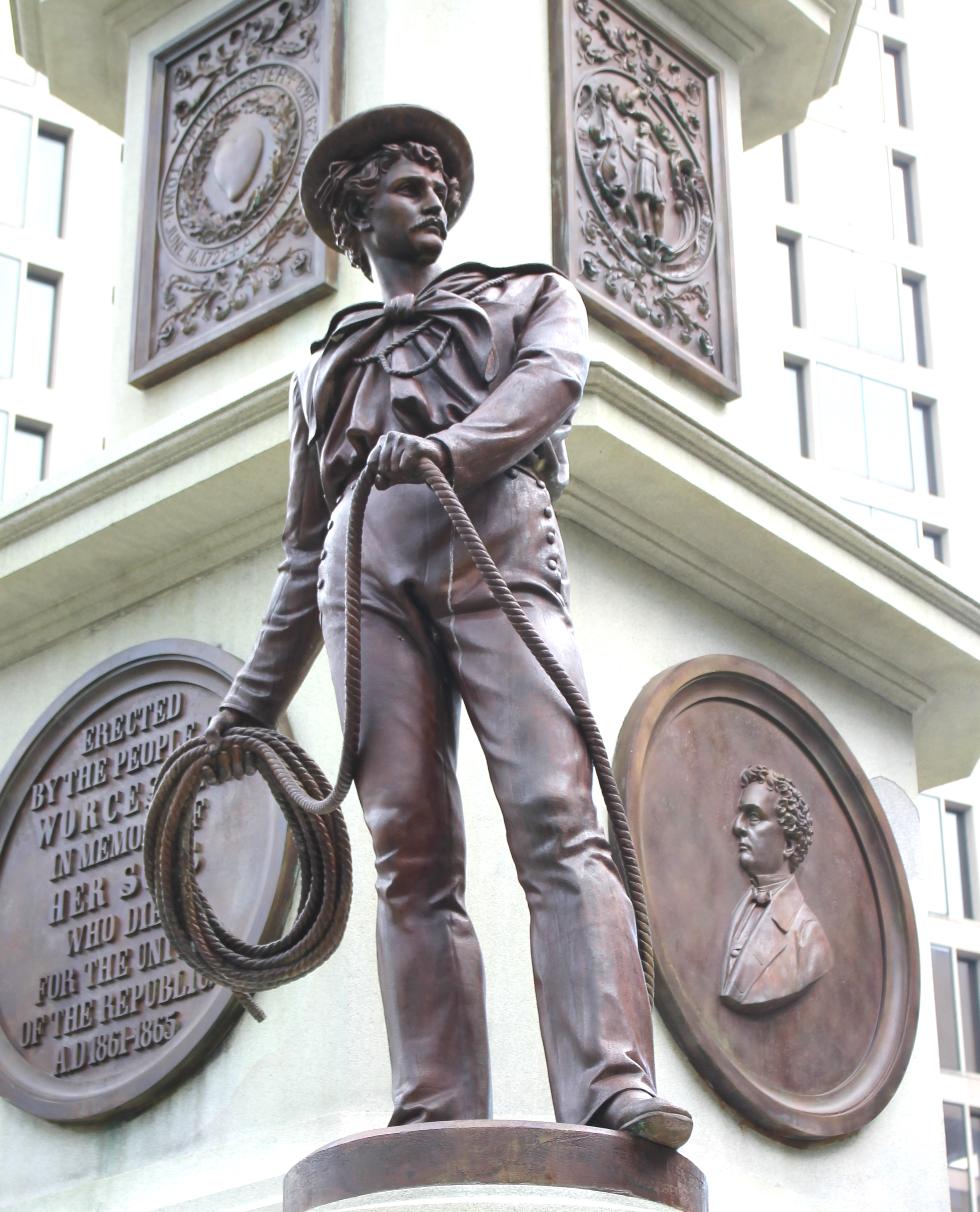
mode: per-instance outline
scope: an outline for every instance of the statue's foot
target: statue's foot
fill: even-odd
[[[638,1090],[626,1090],[612,1097],[593,1118],[590,1122],[596,1126],[618,1131],[625,1131],[664,1146],[675,1149],[683,1145],[690,1137],[693,1127],[693,1121],[689,1112],[655,1095],[650,1095]]]

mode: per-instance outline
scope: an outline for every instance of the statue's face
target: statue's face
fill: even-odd
[[[762,783],[754,782],[743,788],[732,828],[738,848],[739,862],[746,874],[753,878],[770,877],[790,873],[789,856],[791,850],[777,815],[775,794]]]
[[[401,157],[383,174],[358,226],[363,246],[371,260],[380,257],[426,264],[434,263],[441,253],[447,235],[446,184],[441,172]]]

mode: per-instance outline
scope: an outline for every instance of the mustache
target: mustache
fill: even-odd
[[[413,225],[412,230],[431,227],[438,231],[442,238],[445,239],[447,235],[447,228],[445,222],[435,217],[431,216],[418,221]]]

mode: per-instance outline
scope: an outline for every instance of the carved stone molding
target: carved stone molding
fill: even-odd
[[[790,1142],[828,1141],[860,1130],[885,1108],[903,1077],[915,1038],[920,989],[916,926],[904,869],[884,810],[842,737],[799,689],[763,666],[743,658],[715,654],[676,665],[648,683],[632,706],[620,734],[614,762],[636,843],[648,900],[657,969],[657,1005],[673,1034],[701,1075],[735,1110],[771,1136]]]
[[[253,332],[328,290],[337,262],[311,231],[300,206],[299,183],[303,166],[318,137],[337,118],[341,79],[340,17],[338,0],[249,0],[162,50],[153,62],[130,379],[136,386],[149,386]]]
[[[649,353],[725,399],[739,392],[728,230],[728,203],[718,74],[629,9],[590,0],[551,0],[555,203],[555,258],[581,291],[591,311]]]
[[[165,937],[145,883],[142,856],[143,830],[155,777],[172,749],[202,730],[225,694],[240,663],[222,651],[194,641],[168,640],[131,648],[103,662],[67,689],[34,724],[0,776],[0,954],[0,1095],[35,1116],[55,1121],[88,1122],[141,1109],[201,1061],[220,1041],[241,1012],[229,991],[202,978],[179,959]],[[195,805],[195,843],[201,887],[233,934],[253,942],[278,936],[290,898],[293,871],[284,820],[264,787],[252,779],[233,790],[215,787]]]

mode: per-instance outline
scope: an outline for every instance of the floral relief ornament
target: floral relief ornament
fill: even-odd
[[[172,141],[180,139],[163,182],[163,194],[172,193],[176,226],[161,218],[164,240],[175,261],[161,283],[160,316],[155,327],[157,348],[171,346],[178,337],[192,337],[209,324],[222,322],[251,305],[263,293],[277,290],[287,275],[294,278],[311,273],[312,259],[308,246],[309,226],[297,201],[295,181],[308,133],[297,87],[315,97],[308,77],[293,67],[277,72],[277,56],[289,63],[318,55],[315,12],[321,0],[285,0],[261,8],[175,68],[172,81],[175,94],[186,93],[171,108]],[[207,255],[187,260],[187,248]]]
[[[299,59],[311,52],[313,57],[317,56],[316,26],[311,18],[321,0],[283,0],[232,28],[216,46],[203,50],[190,62],[177,67],[173,80],[175,90],[182,92],[194,91],[192,96],[183,98],[176,103],[173,113],[176,120],[171,138],[175,141],[218,85],[233,78],[240,70],[254,65],[272,54]]]
[[[668,334],[712,364],[717,360],[712,334],[704,322],[711,319],[710,263],[715,247],[715,216],[711,189],[702,166],[702,82],[680,63],[668,56],[639,30],[619,23],[607,8],[595,9],[589,0],[576,0],[575,11],[583,27],[575,30],[579,67],[586,69],[577,86],[574,101],[574,139],[579,170],[578,213],[586,248],[580,255],[581,272],[591,281],[600,281],[609,296],[626,304],[640,320]]]
[[[287,235],[302,237],[309,228],[296,198],[279,224],[261,244],[232,264],[205,275],[172,274],[167,282],[162,297],[163,306],[171,309],[158,330],[158,342],[168,346],[179,334],[190,336],[196,333],[202,321],[223,321],[235,311],[240,311],[251,303],[260,289],[273,290],[280,285],[286,272],[298,277],[310,271],[311,259],[308,249],[293,245],[280,252],[272,252]]]

